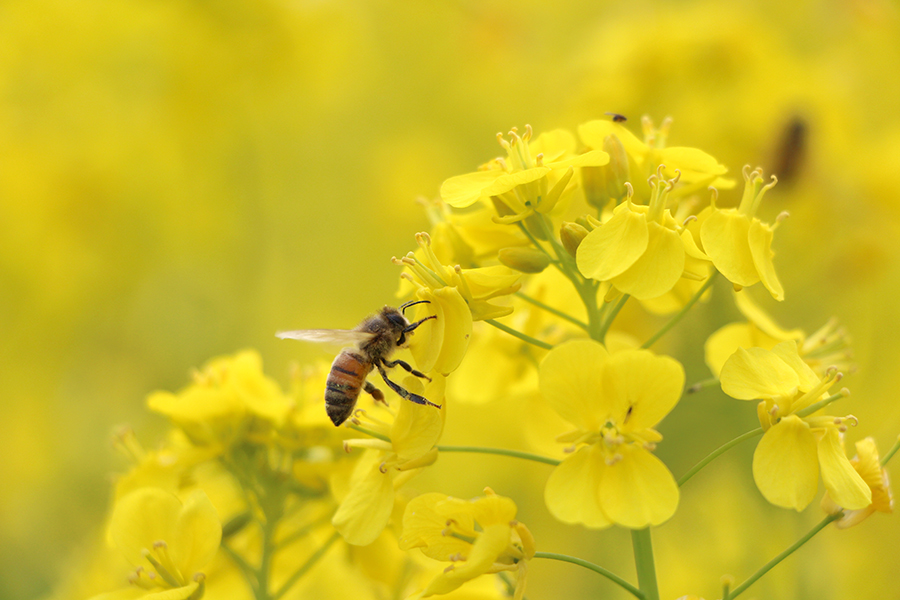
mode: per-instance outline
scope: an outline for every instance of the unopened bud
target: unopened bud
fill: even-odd
[[[593,224],[587,215],[581,215],[575,219],[575,223],[576,223],[584,228],[589,232],[595,228]]]
[[[617,203],[626,196],[625,183],[629,177],[629,163],[627,155],[621,142],[616,135],[609,135],[604,138],[602,150],[610,156],[608,164],[598,167],[585,167],[581,168],[582,184],[587,202],[594,207],[602,208],[613,198]]]
[[[498,254],[498,257],[501,263],[515,270],[525,273],[541,273],[550,263],[550,257],[545,253],[534,248],[526,247],[512,247],[501,249]]]
[[[564,222],[560,229],[560,239],[563,246],[570,255],[574,258],[578,247],[589,232],[585,227],[577,223],[568,222]]]

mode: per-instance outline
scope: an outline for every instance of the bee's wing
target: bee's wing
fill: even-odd
[[[370,340],[374,334],[356,330],[326,329],[307,329],[303,330],[284,331],[276,333],[276,337],[283,339],[294,339],[322,343],[345,344],[356,344]]]

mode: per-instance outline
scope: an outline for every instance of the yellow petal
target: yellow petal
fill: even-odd
[[[828,428],[817,444],[819,461],[823,482],[831,497],[837,504],[846,509],[852,510],[866,508],[872,501],[872,493],[869,487],[860,475],[853,467],[847,457],[836,428]]]
[[[678,361],[666,356],[657,356],[646,350],[628,350],[612,355],[607,362],[603,374],[603,388],[606,396],[605,401],[611,408],[613,418],[622,431],[640,431],[654,426],[675,407],[683,392],[685,376],[683,367]]]
[[[619,448],[622,458],[603,469],[599,491],[599,501],[604,512],[615,523],[634,529],[661,524],[672,516],[677,508],[679,497],[678,487],[671,473],[662,461],[646,449],[636,445],[626,445]]]
[[[580,167],[601,166],[606,165],[609,161],[609,155],[605,152],[601,150],[592,150],[568,159],[547,163],[548,166],[554,169],[573,167]]]
[[[723,366],[729,357],[739,348],[747,348],[759,345],[754,343],[750,325],[746,323],[732,323],[722,327],[711,335],[705,343],[704,348],[705,361],[710,370],[717,378],[720,374]]]
[[[390,435],[392,445],[400,463],[414,460],[422,456],[432,449],[440,439],[443,430],[445,410],[431,406],[418,404],[404,400],[399,404],[397,415],[392,425]],[[423,396],[435,404],[441,404],[446,379],[437,373]],[[414,393],[420,392],[410,389]]]
[[[628,129],[620,124],[609,120],[595,120],[579,125],[578,132],[580,138],[589,148],[598,149],[603,148],[604,139],[610,135],[614,135],[619,139],[627,153],[641,164],[647,151],[647,146]]]
[[[681,173],[681,181],[685,183],[691,183],[709,179],[710,181],[727,172],[727,168],[710,155],[696,148],[686,147],[666,147],[659,151],[658,159],[660,164],[667,166],[663,174],[667,177],[673,177],[677,168]]]
[[[533,182],[544,177],[552,171],[549,167],[534,167],[525,170],[504,174],[497,178],[483,190],[483,194],[487,196],[499,195],[511,190],[520,185]]]
[[[714,210],[703,223],[700,230],[703,249],[713,262],[714,266],[731,282],[744,287],[751,286],[760,280],[748,240],[750,221],[733,209]]]
[[[556,129],[540,133],[533,141],[528,144],[529,153],[535,157],[539,154],[544,154],[544,165],[565,154],[573,154],[576,150],[576,141],[574,135],[569,131],[565,129]]]
[[[760,280],[776,300],[784,301],[784,291],[775,271],[772,259],[774,255],[771,248],[774,231],[770,226],[761,223],[758,219],[754,219],[749,228],[748,237],[749,246],[753,261]]]
[[[158,488],[141,488],[122,497],[114,506],[109,528],[110,537],[129,562],[136,566],[144,563],[143,550],[152,549],[155,542],[163,540],[170,544],[175,537],[176,527],[182,504],[174,494]]]
[[[485,195],[484,190],[498,178],[506,174],[503,170],[485,170],[452,177],[444,181],[440,189],[441,198],[449,205],[458,208],[462,208],[472,205]]]
[[[517,512],[517,508],[514,502],[509,498],[496,495],[490,495],[478,498],[473,503],[473,513],[477,522],[482,526],[497,524],[503,524],[508,526],[510,522],[514,520]]]
[[[174,538],[171,542],[170,551],[176,564],[184,576],[189,579],[196,573],[202,571],[212,560],[218,550],[221,541],[222,531],[221,523],[216,510],[204,491],[196,490],[187,499],[178,516]]]
[[[402,551],[420,547],[426,555],[437,560],[449,561],[451,556],[458,554],[465,556],[468,552],[471,544],[457,537],[443,535],[449,515],[447,509],[447,495],[439,493],[427,493],[414,498],[408,503],[403,516],[403,531],[398,543]],[[462,511],[454,511],[453,517],[461,529],[466,530],[474,529],[474,519],[472,515]]]
[[[581,448],[562,462],[551,474],[547,482],[544,494],[545,502],[550,513],[563,523],[580,524],[590,528],[604,528],[612,525],[612,521],[605,515],[598,499],[600,472],[604,465],[601,453],[595,446]]]
[[[755,482],[760,491],[769,502],[778,506],[802,510],[810,503],[817,491],[819,466],[817,452],[817,444],[814,436],[805,422],[795,415],[789,415],[768,430],[763,436],[754,454],[752,470]]]
[[[460,587],[463,583],[487,572],[500,555],[506,550],[510,540],[510,526],[506,525],[489,525],[477,538],[466,560],[455,563],[452,568],[443,572],[431,582],[423,593],[423,597],[438,594],[446,594]]]
[[[684,270],[685,254],[683,243],[676,232],[654,222],[646,223],[648,241],[644,253],[625,271],[611,280],[616,288],[640,300],[656,298],[670,291],[680,279]]]
[[[806,392],[819,385],[820,379],[810,367],[807,363],[802,360],[799,354],[796,341],[791,340],[780,343],[772,348],[772,353],[786,363],[797,373],[799,380],[799,391]]]
[[[722,390],[732,398],[744,400],[764,399],[792,395],[801,382],[796,371],[771,351],[760,348],[739,348],[723,365],[720,375]]]
[[[375,451],[367,451],[355,467],[351,483],[351,489],[340,505],[332,520],[333,525],[349,544],[362,546],[372,543],[387,525],[394,503],[393,477],[397,470],[389,469],[383,474],[379,468],[382,457],[382,453]]]
[[[410,343],[410,350],[419,369],[424,372],[436,371],[445,375],[456,369],[464,357],[472,331],[472,315],[466,302],[455,287],[443,287],[435,290],[421,289],[417,294],[418,299],[428,300],[429,304],[417,305],[416,318],[420,319],[430,314],[436,315],[436,319],[427,320],[417,329]]]
[[[576,259],[578,268],[583,275],[600,281],[606,281],[622,273],[633,265],[646,251],[649,240],[649,236],[646,219],[642,214],[630,210],[624,209],[618,211],[611,219],[598,228],[589,233],[578,247]],[[624,204],[619,208],[628,206]]]
[[[786,330],[779,325],[764,311],[754,302],[749,294],[735,292],[733,295],[738,310],[752,323],[762,331],[773,338],[783,341],[791,339],[801,342],[805,337],[804,331],[798,329]]]
[[[610,414],[603,402],[603,382],[602,371],[609,354],[600,343],[590,340],[574,340],[562,344],[551,350],[543,360],[540,367],[540,389],[543,396],[557,413],[572,424],[584,430],[597,431]]]

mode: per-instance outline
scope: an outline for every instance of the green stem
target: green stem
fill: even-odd
[[[797,416],[802,418],[810,415],[831,403],[846,397],[846,395],[842,393],[838,393],[828,397],[794,413]]]
[[[884,456],[881,461],[881,465],[884,466],[889,462],[894,455],[900,448],[900,437],[898,439],[889,451]]]
[[[485,322],[513,336],[533,345],[549,350],[553,348],[553,345],[547,343],[522,333],[492,319],[487,319]]]
[[[561,311],[531,297],[521,292],[516,292],[515,295],[530,303],[573,324],[587,331],[588,326],[587,324]]]
[[[645,594],[634,586],[615,574],[602,567],[579,558],[574,557],[562,554],[545,552],[536,552],[533,558],[541,558],[566,562],[580,566],[595,572],[615,583],[629,592],[637,598],[643,600],[646,598]]]
[[[601,328],[599,334],[601,343],[605,342],[605,336],[620,311],[631,296],[627,294],[623,294],[619,300],[609,309],[602,321]]]
[[[679,488],[698,472],[716,458],[731,448],[746,440],[763,433],[762,427],[747,432],[724,444],[712,452],[688,471],[678,482]]]
[[[277,546],[278,550],[282,549],[296,541],[305,537],[310,534],[313,530],[323,525],[331,522],[333,515],[327,514],[311,522],[291,534],[286,536],[278,542]]]
[[[288,578],[282,586],[272,597],[273,600],[278,600],[304,575],[320,560],[335,541],[340,538],[340,534],[336,532],[314,553],[313,553],[301,567]]]
[[[632,539],[639,587],[645,600],[659,600],[659,595],[650,530],[649,527],[638,530],[632,530]]]
[[[814,527],[809,532],[787,549],[767,563],[737,587],[726,597],[722,600],[731,600],[745,591],[754,583],[791,554],[801,547],[830,523],[840,518],[844,514],[840,512],[834,515],[829,515]]]
[[[258,584],[255,571],[245,559],[233,549],[224,542],[220,544],[220,548],[239,568],[244,575],[255,595]]]
[[[391,439],[387,436],[368,429],[362,427],[357,425],[348,425],[348,429],[349,428],[374,438],[390,443]]]
[[[644,343],[641,347],[645,349],[651,346],[680,321],[700,298],[712,285],[718,272],[714,271],[707,279],[705,283],[680,311],[676,314],[652,337]]]
[[[526,452],[500,448],[494,448],[471,446],[451,446],[437,445],[438,452],[453,452],[476,453],[498,455],[523,459],[555,466],[559,465],[561,461],[556,459]]]
[[[718,384],[719,382],[718,378],[714,377],[710,377],[710,378],[703,380],[697,382],[686,388],[685,394],[691,394],[696,393],[707,387],[711,387]]]

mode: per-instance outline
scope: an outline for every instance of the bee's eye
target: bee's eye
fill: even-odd
[[[394,313],[395,314],[390,314],[386,315],[388,319],[395,325],[402,328],[407,325],[407,321],[402,315]]]

